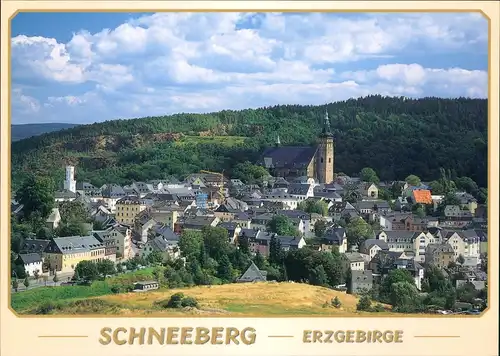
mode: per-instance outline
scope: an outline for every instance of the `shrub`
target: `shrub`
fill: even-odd
[[[342,304],[341,303],[338,297],[336,295],[336,297],[332,299],[331,304],[336,308],[340,308]]]
[[[357,306],[357,310],[360,311],[370,311],[371,307],[371,300],[369,296],[367,295],[363,295],[358,302]]]
[[[382,304],[378,303],[373,307],[373,311],[376,312],[384,312],[385,310],[384,306]]]
[[[191,307],[198,308],[198,302],[195,298],[191,297],[187,296],[189,297],[184,297],[181,302],[182,307]]]
[[[184,298],[184,294],[182,293],[176,293],[171,296],[169,301],[167,304],[167,308],[181,308],[182,306],[182,299]]]

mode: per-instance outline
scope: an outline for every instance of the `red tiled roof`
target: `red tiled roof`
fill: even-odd
[[[413,193],[415,203],[424,204],[432,204],[432,199],[430,190],[414,190]]]

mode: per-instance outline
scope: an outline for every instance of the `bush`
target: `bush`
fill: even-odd
[[[382,304],[378,303],[373,307],[373,311],[376,312],[384,312],[385,310],[384,306]]]
[[[176,293],[171,296],[169,301],[167,304],[167,308],[181,308],[182,306],[182,299],[184,298],[184,294],[182,293]]]
[[[199,306],[198,302],[195,298],[188,296],[184,296],[184,294],[182,293],[176,293],[171,296],[169,300],[164,300],[154,303],[157,305],[162,308],[176,308],[176,309],[185,307],[189,307],[198,308]]]
[[[369,296],[367,295],[363,295],[358,302],[357,306],[357,310],[360,311],[370,311],[371,309],[371,300]]]
[[[332,299],[331,304],[336,308],[340,308],[342,304],[341,303],[338,297],[336,295],[336,297]]]
[[[181,302],[182,307],[191,307],[198,308],[198,302],[195,298],[191,297],[184,297]]]

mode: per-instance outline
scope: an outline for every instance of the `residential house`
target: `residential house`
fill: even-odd
[[[34,239],[26,239],[24,241],[20,251],[21,254],[29,254],[36,253],[42,256],[43,253],[45,249],[50,242],[50,240]]]
[[[335,223],[342,219],[346,219],[345,220],[354,218],[359,217],[359,215],[355,207],[350,203],[346,201],[341,202],[334,202],[330,208],[328,213],[332,218]]]
[[[120,199],[116,203],[116,219],[120,224],[133,225],[135,221],[135,217],[141,212],[146,209],[146,204],[140,199],[136,196],[127,196]]]
[[[425,259],[426,265],[434,265],[439,268],[443,268],[447,267],[450,263],[455,261],[455,252],[451,245],[447,243],[438,243],[434,244],[429,244],[426,249]]]
[[[378,196],[379,192],[378,188],[375,184],[371,183],[362,183],[359,188],[359,192],[361,193],[362,197],[372,199],[378,199]]]
[[[466,265],[475,266],[480,263],[479,259],[480,255],[480,245],[481,239],[478,235],[475,230],[466,230],[464,231],[441,231],[441,235],[443,238],[443,242],[450,244],[455,252],[455,261],[461,254],[466,260]]]
[[[267,228],[268,223],[272,220],[275,215],[274,213],[265,213],[257,215],[251,220],[251,222],[250,227],[253,229],[264,230],[268,229]]]
[[[309,215],[309,220],[308,229],[305,234],[305,238],[310,238],[315,237],[315,226],[317,222],[322,221],[323,221],[328,224],[332,222],[332,217],[328,216],[322,216],[321,214],[313,213]]]
[[[227,222],[234,220],[235,215],[239,212],[240,212],[240,210],[234,209],[225,204],[221,204],[214,212],[214,215],[222,221]]]
[[[109,228],[105,230],[95,231],[91,232],[95,238],[101,243],[105,246],[105,254],[104,258],[112,261],[116,263],[116,256],[117,248],[116,244],[115,239],[112,235],[113,228]]]
[[[251,224],[251,219],[247,212],[238,212],[234,217],[232,221],[242,228],[249,229]]]
[[[78,194],[74,192],[67,190],[63,190],[61,191],[57,191],[54,193],[55,201],[55,202],[72,201],[78,196]]]
[[[123,260],[127,260],[134,257],[135,253],[134,255],[132,240],[132,231],[130,227],[125,225],[120,224],[116,224],[112,226],[111,237],[115,238],[116,248],[116,253],[117,259]]]
[[[368,265],[368,269],[372,271],[375,274],[379,275],[383,275],[387,270],[387,266],[392,266],[396,260],[403,259],[412,259],[405,252],[401,251],[394,251],[380,250],[371,260]]]
[[[411,210],[410,205],[408,201],[407,197],[401,197],[401,196],[397,198],[394,203],[394,210],[398,212],[407,212]]]
[[[59,225],[61,221],[61,216],[58,208],[53,208],[50,214],[46,220],[46,227],[52,230],[56,229]]]
[[[346,253],[348,249],[348,244],[346,234],[346,232],[344,228],[331,227],[325,231],[325,234],[321,242],[321,251],[332,251],[333,247],[337,247],[340,253]]]
[[[352,270],[350,274],[350,279],[348,283],[348,292],[351,294],[359,294],[371,290],[373,286],[373,278],[372,271],[368,270]]]
[[[239,211],[245,211],[249,209],[249,207],[247,203],[241,200],[237,199],[236,199],[233,197],[227,197],[225,200],[224,204],[229,208]]]
[[[108,208],[113,214],[116,210],[116,205],[117,201],[125,197],[126,193],[124,189],[120,186],[115,184],[107,184],[100,188],[102,192],[102,197]]]
[[[252,262],[245,272],[235,281],[239,283],[258,282],[265,282],[267,279],[267,271],[261,270]]]
[[[370,260],[371,261],[379,251],[388,251],[389,247],[387,243],[383,240],[379,239],[366,239],[361,245],[359,251],[361,253],[368,255]]]
[[[431,195],[431,191],[426,189],[414,189],[411,193],[409,199],[412,204],[432,205],[433,203],[432,197]]]
[[[461,208],[470,211],[474,216],[476,210],[478,206],[477,200],[470,194],[465,192],[457,192],[456,195],[460,202]]]
[[[90,200],[95,202],[102,199],[102,194],[101,190],[90,183],[86,182],[78,182],[77,180],[76,185],[76,191],[80,196],[83,195],[89,198]]]
[[[226,229],[228,232],[228,238],[230,243],[234,244],[241,230],[241,228],[238,224],[233,221],[231,222],[220,222],[217,226]]]
[[[302,237],[288,236],[281,236],[280,235],[276,236],[280,242],[280,244],[281,248],[285,251],[294,250],[302,248],[307,245],[306,244],[305,239]]]
[[[351,270],[352,271],[361,271],[365,270],[365,259],[360,253],[356,252],[347,252],[343,254],[345,262],[346,268]]]
[[[105,246],[93,236],[70,236],[72,237],[52,238],[43,253],[44,262],[47,264],[49,270],[64,273],[73,273],[75,268],[78,263],[85,260],[96,261],[104,260],[105,256]]]
[[[433,235],[429,232],[407,231],[381,231],[376,236],[377,239],[385,241],[388,246],[390,251],[400,251],[410,253],[419,261],[423,262],[425,258],[425,250],[428,244],[439,242],[439,238]]]
[[[156,224],[151,230],[151,235],[152,235],[140,250],[140,256],[143,258],[147,258],[151,253],[155,251],[160,252],[163,256],[165,260],[171,258],[180,258],[180,251],[178,245],[180,237],[174,233],[170,227],[160,224]]]
[[[424,268],[418,262],[413,259],[403,258],[399,259],[396,259],[391,267],[387,270],[387,274],[390,270],[397,269],[406,269],[410,273],[414,280],[415,285],[419,291],[422,289],[422,283],[424,276]]]
[[[194,230],[201,231],[205,226],[209,226],[216,227],[220,221],[220,219],[214,216],[213,217],[209,216],[199,216],[195,217],[186,217],[180,224],[180,231],[187,230]]]
[[[26,254],[19,254],[16,263],[24,266],[25,271],[28,276],[34,276],[36,272],[42,275],[43,265],[43,261],[42,256],[38,253],[28,253]]]
[[[101,205],[100,205],[90,211],[90,215],[93,220],[100,222],[104,222],[108,220],[112,215],[111,211],[109,210],[105,207]]]

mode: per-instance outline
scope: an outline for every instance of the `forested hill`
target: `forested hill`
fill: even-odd
[[[102,122],[49,133],[12,143],[13,185],[17,185],[28,171],[50,175],[60,182],[63,178],[64,165],[70,163],[77,166],[77,180],[89,181],[99,186],[107,182],[123,184],[136,181],[162,178],[170,174],[181,176],[204,169],[230,172],[235,163],[255,160],[266,146],[273,145],[278,134],[283,145],[312,145],[320,131],[326,106],[287,105],[237,111],[224,111],[206,114],[179,114],[168,116]],[[458,176],[468,176],[485,188],[487,179],[487,99],[450,99],[430,98],[416,99],[371,96],[328,104],[327,108],[336,140],[335,171],[353,175],[365,167],[373,167],[382,180],[403,179],[410,174],[417,174],[423,181],[439,178],[439,167],[449,169]]]
[[[64,123],[42,123],[38,124],[27,124],[11,125],[11,141],[16,141],[50,132],[57,131],[77,126],[76,124]]]

